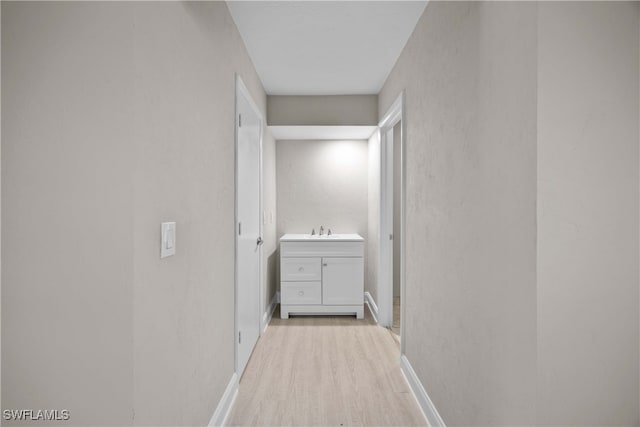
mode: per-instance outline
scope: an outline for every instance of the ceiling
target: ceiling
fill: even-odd
[[[228,7],[242,37],[267,93],[271,95],[321,95],[378,94],[426,6],[426,1],[227,1]]]

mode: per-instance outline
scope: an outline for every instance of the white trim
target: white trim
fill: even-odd
[[[422,384],[405,355],[401,355],[401,370],[410,388],[430,427],[446,427],[444,422]]]
[[[212,416],[208,425],[209,427],[220,426],[224,425],[230,413],[238,393],[238,387],[239,383],[238,379],[238,375],[234,372]]]
[[[263,334],[266,330],[272,318],[273,314],[278,302],[278,293],[274,293],[269,305],[263,315],[262,322],[261,333]]]
[[[400,236],[394,236],[394,239],[400,238],[400,265],[401,325],[405,325],[405,238],[406,234],[405,230],[406,172],[406,151],[404,109],[405,97],[403,90],[399,95],[379,123],[380,131],[380,216],[378,274],[378,298],[379,308],[378,313],[379,325],[391,328],[393,319],[393,242],[388,238],[393,233],[393,145],[388,140],[388,134],[397,123],[401,123],[400,134],[401,153],[400,158],[401,171],[400,176]],[[400,348],[401,356],[405,351],[405,328],[401,327]]]
[[[369,310],[376,323],[378,323],[378,308],[370,292],[366,291],[364,294],[365,302],[369,308]]]
[[[404,102],[404,92],[402,92],[396,99],[380,122],[378,126],[381,128],[385,127],[389,128],[393,127],[396,123],[402,119]]]
[[[393,174],[393,143],[388,141],[390,132],[392,132],[393,127],[380,128],[380,201],[379,242],[378,285],[377,296],[380,304],[378,317],[380,325],[388,328],[392,326],[393,292],[393,242],[388,236],[393,233],[393,184],[392,180]]]

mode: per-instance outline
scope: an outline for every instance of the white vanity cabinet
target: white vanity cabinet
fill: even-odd
[[[327,314],[355,314],[358,319],[363,319],[364,312],[364,239],[356,234],[346,234],[326,236],[314,236],[298,234],[286,234],[280,240],[281,312],[281,318],[286,319],[292,314],[306,314],[310,315]]]

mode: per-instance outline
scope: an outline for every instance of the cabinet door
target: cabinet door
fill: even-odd
[[[342,257],[338,258],[322,258],[323,269],[322,274],[322,286],[323,304],[330,305],[350,305],[363,304],[364,300],[363,290],[364,278],[364,269],[363,258],[353,258]]]

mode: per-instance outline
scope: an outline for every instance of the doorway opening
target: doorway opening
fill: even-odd
[[[401,93],[380,122],[381,151],[380,196],[380,245],[379,274],[380,324],[390,329],[394,337],[399,343],[401,354],[404,353],[404,305],[405,300],[404,279],[404,258],[405,224],[404,219],[405,205],[405,153],[403,112],[404,108],[404,94]]]

